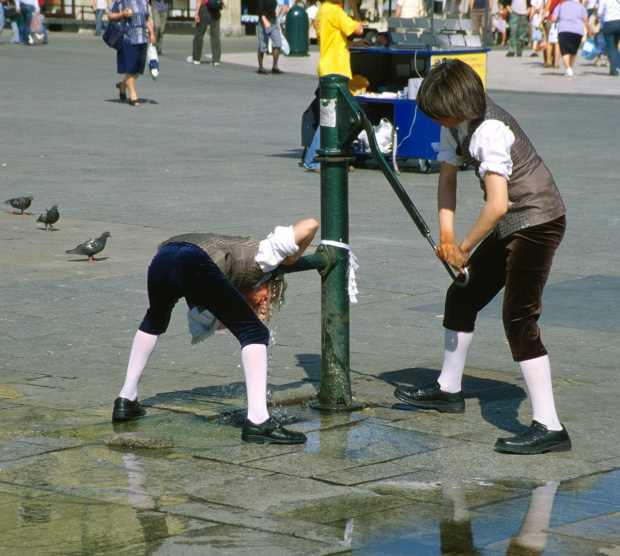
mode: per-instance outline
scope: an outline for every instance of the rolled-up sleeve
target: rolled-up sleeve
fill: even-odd
[[[461,157],[456,154],[457,144],[456,140],[450,131],[450,129],[445,127],[441,127],[440,132],[440,141],[437,159],[440,162],[445,162],[454,166],[461,166]]]
[[[482,180],[487,171],[502,175],[508,181],[512,171],[513,165],[511,155],[511,148],[515,140],[514,134],[503,122],[496,120],[485,120],[477,129],[472,136],[470,143],[469,149],[471,156],[480,162],[480,166],[478,172]]]
[[[286,227],[282,226],[278,226],[266,239],[261,241],[258,252],[255,258],[256,261],[264,272],[269,272],[278,266],[285,258],[298,252],[300,247],[295,243],[295,235],[293,226]]]

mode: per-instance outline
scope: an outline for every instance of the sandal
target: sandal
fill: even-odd
[[[266,70],[262,69],[259,68],[256,72],[257,74],[266,75],[268,72]]]
[[[129,101],[129,105],[139,107],[140,105],[139,99],[130,99]]]
[[[120,82],[116,84],[116,86],[119,90],[119,97],[121,102],[123,103],[127,101],[127,98],[126,93],[122,92],[121,87],[123,83],[124,82]]]

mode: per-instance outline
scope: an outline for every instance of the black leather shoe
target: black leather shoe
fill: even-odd
[[[412,406],[426,409],[434,409],[440,412],[455,413],[464,413],[465,409],[465,403],[462,391],[457,393],[449,393],[441,390],[440,384],[436,381],[433,383],[419,388],[411,387],[407,388],[403,387],[396,388],[394,395],[399,399]]]
[[[247,443],[276,444],[302,444],[306,442],[307,438],[305,434],[288,430],[271,418],[258,425],[246,418],[242,431],[242,440]]]
[[[146,414],[146,410],[141,407],[136,398],[135,402],[125,398],[117,397],[114,403],[112,418],[112,422],[128,421],[142,416]]]
[[[572,447],[571,441],[566,429],[562,424],[562,431],[551,431],[543,424],[534,420],[527,430],[512,438],[501,438],[496,441],[495,445],[495,449],[500,452],[522,454],[541,454],[547,452],[551,452],[570,451]]]

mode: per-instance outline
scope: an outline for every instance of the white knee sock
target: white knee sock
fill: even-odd
[[[549,357],[547,355],[536,358],[519,362],[519,366],[521,370],[528,390],[532,405],[533,419],[543,424],[550,430],[562,430],[555,408],[552,386]]]
[[[133,401],[137,399],[138,395],[138,384],[148,361],[154,349],[158,339],[158,335],[152,335],[138,330],[135,336],[131,351],[124,385],[119,396]]]
[[[241,352],[242,362],[245,374],[247,395],[248,409],[247,416],[249,420],[256,424],[262,423],[270,417],[267,408],[267,346],[263,344],[251,344],[242,348]]]
[[[445,328],[444,353],[444,358],[441,373],[438,382],[443,391],[451,393],[456,393],[462,390],[461,384],[468,351],[470,345],[473,337],[473,333],[463,332],[456,332]]]

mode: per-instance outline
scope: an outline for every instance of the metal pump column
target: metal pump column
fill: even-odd
[[[321,239],[349,244],[348,185],[348,166],[354,160],[350,148],[351,142],[358,134],[362,126],[359,110],[349,102],[348,78],[338,75],[329,75],[320,78],[320,147],[317,159],[321,164]],[[362,405],[353,402],[350,381],[350,353],[348,280],[349,252],[344,248],[323,245],[324,250],[329,251],[336,263],[330,270],[322,274],[321,306],[322,320],[322,376],[319,399],[311,405],[319,410],[336,411],[357,409]]]

